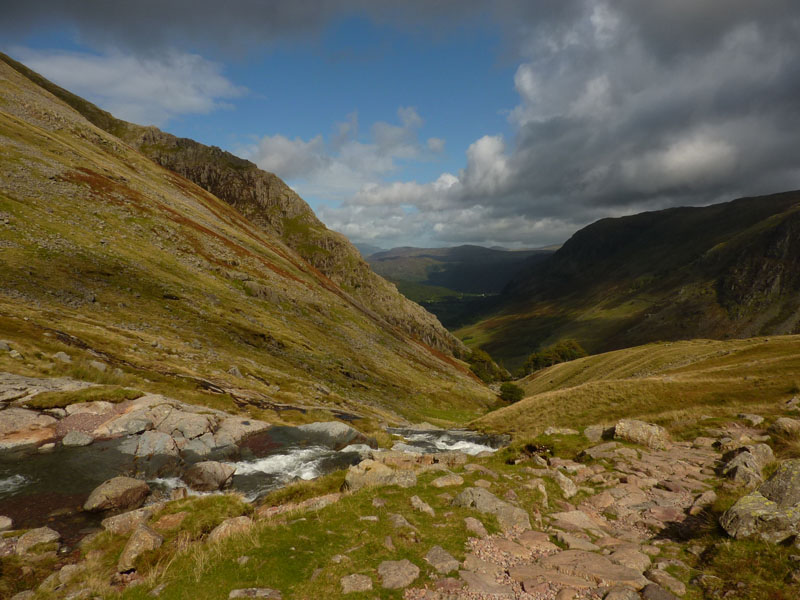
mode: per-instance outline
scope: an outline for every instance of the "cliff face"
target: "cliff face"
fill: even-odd
[[[450,334],[435,317],[400,294],[395,286],[374,273],[358,251],[345,236],[330,230],[317,218],[309,205],[277,176],[262,170],[252,163],[215,147],[209,147],[189,139],[176,137],[152,127],[142,127],[126,124],[124,139],[158,164],[179,174],[227,202],[257,226],[280,237],[285,243],[364,307],[392,325],[430,346],[447,353],[462,356],[465,349],[459,340]]]
[[[0,59],[31,81],[65,102],[96,126],[127,142],[158,164],[181,175],[234,207],[251,222],[271,235],[275,235],[338,286],[363,308],[405,333],[438,350],[460,357],[467,351],[462,343],[447,331],[435,317],[400,294],[394,285],[375,274],[346,237],[325,227],[305,201],[275,175],[261,170],[254,164],[215,147],[206,146],[190,139],[176,137],[153,127],[144,127],[117,119],[107,112],[49,81],[7,56],[0,53]]]

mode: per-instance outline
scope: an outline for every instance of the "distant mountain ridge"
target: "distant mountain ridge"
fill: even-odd
[[[432,248],[400,247],[370,255],[367,260],[376,272],[393,281],[407,281],[448,288],[458,292],[471,293],[498,293],[521,268],[547,256],[552,252],[545,250],[515,250],[495,249],[474,245],[463,245],[454,247]]]
[[[492,315],[457,332],[468,343],[479,339],[485,349],[511,366],[517,366],[528,353],[563,338],[575,338],[592,353],[658,341],[704,337],[717,339],[800,332],[800,192],[788,192],[755,198],[745,198],[700,208],[675,208],[618,218],[603,219],[580,230],[549,258],[529,268],[509,283]]]

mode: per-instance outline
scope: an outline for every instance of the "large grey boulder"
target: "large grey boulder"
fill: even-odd
[[[348,489],[355,491],[364,487],[377,486],[386,486],[395,485],[406,488],[416,485],[416,476],[413,471],[403,470],[395,470],[382,463],[369,459],[363,461],[357,465],[352,466],[348,471],[345,478],[345,483]]]
[[[375,440],[363,434],[354,428],[344,423],[336,421],[329,422],[317,422],[299,426],[296,428],[300,431],[320,436],[325,439],[327,444],[331,446],[334,450],[340,450],[351,444],[366,444],[373,448],[377,448],[377,444]]]
[[[231,480],[236,470],[234,466],[214,461],[204,461],[195,464],[186,471],[183,476],[183,480],[193,489],[199,491],[215,491],[220,489],[227,485]]]
[[[146,482],[128,477],[116,477],[104,482],[92,491],[84,506],[84,510],[93,512],[107,510],[128,510],[138,508],[150,492],[150,489]]]
[[[526,530],[531,528],[528,513],[522,509],[501,500],[485,489],[476,487],[469,487],[464,490],[453,499],[453,505],[470,508],[474,508],[481,513],[492,514],[496,516],[498,523],[503,531],[508,531],[516,528]]]
[[[118,572],[123,573],[135,569],[135,562],[137,558],[147,551],[151,551],[160,547],[163,543],[163,537],[145,525],[140,525],[134,532],[129,539],[118,561],[117,568]]]
[[[722,515],[720,522],[725,531],[734,538],[758,538],[768,542],[780,543],[792,538],[800,533],[800,459],[783,461],[775,474],[755,491],[742,497]]]
[[[656,450],[665,449],[669,443],[669,436],[666,430],[660,426],[633,419],[622,419],[615,425],[614,434],[615,438],[640,444]]]

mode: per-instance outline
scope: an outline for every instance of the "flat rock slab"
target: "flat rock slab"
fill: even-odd
[[[346,594],[369,591],[373,589],[373,583],[370,577],[360,574],[351,574],[340,579],[342,594]]]
[[[531,529],[528,513],[522,509],[501,500],[485,489],[474,487],[465,489],[454,498],[453,505],[463,507],[474,508],[480,512],[495,515],[500,526],[503,531],[508,531],[515,528],[525,530]]]
[[[497,583],[492,575],[461,570],[459,574],[461,578],[468,586],[471,593],[486,594],[493,594],[503,596],[513,596],[513,590],[512,585]]]
[[[228,599],[249,598],[266,598],[270,600],[282,600],[282,595],[280,591],[268,588],[244,588],[230,591]]]
[[[434,487],[439,488],[462,485],[464,483],[464,479],[460,476],[456,474],[450,473],[451,474],[444,475],[437,478],[432,481],[431,484]]]
[[[445,575],[460,568],[460,563],[449,553],[440,546],[433,546],[425,556],[425,560],[439,573]]]
[[[596,587],[596,583],[583,578],[565,574],[538,566],[534,564],[512,567],[509,571],[509,575],[512,579],[521,583],[524,590],[529,593],[542,584],[551,583],[570,587],[578,590],[592,588]]]
[[[408,560],[404,559],[400,561],[384,561],[378,567],[378,573],[381,579],[382,587],[388,589],[401,589],[410,585],[419,576],[420,572],[419,568]]]
[[[598,584],[615,585],[626,585],[638,590],[643,588],[649,581],[639,572],[633,569],[612,563],[609,559],[604,556],[580,550],[568,550],[563,552],[547,556],[540,559],[537,564],[544,568],[558,571],[562,573],[594,581]]]

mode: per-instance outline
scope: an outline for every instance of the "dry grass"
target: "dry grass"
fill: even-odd
[[[769,338],[728,341],[697,340],[684,342],[654,344],[592,356],[549,368],[520,381],[528,396],[521,401],[475,420],[474,425],[486,430],[510,432],[516,436],[534,436],[550,425],[576,427],[599,423],[611,423],[622,417],[638,417],[679,429],[705,415],[723,417],[744,411],[768,414],[774,411],[780,401],[790,398],[800,363],[800,336],[778,336]]]

